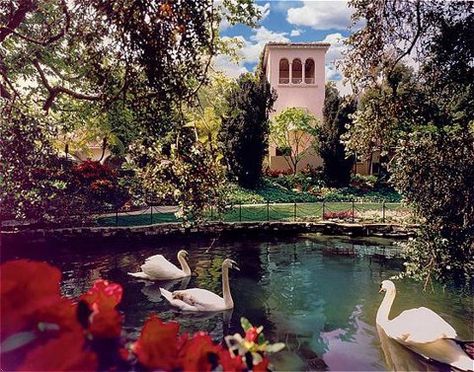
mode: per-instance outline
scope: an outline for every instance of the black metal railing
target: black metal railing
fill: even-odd
[[[227,207],[225,212],[220,213],[212,206],[205,211],[205,219],[209,221],[244,222],[285,221],[323,221],[366,222],[412,222],[414,217],[412,211],[406,206],[400,203],[347,201],[339,202],[322,200],[324,201],[312,202],[275,203],[268,201],[258,204],[235,203]],[[150,225],[160,223],[181,222],[180,218],[176,217],[177,207],[169,206],[150,205],[135,211],[116,210],[115,212],[99,216],[97,220],[99,225],[109,226],[113,225],[118,226]]]

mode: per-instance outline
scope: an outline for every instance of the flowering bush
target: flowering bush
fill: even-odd
[[[93,284],[91,289],[76,301],[62,297],[60,293],[61,274],[58,269],[45,263],[22,260],[16,260],[1,264],[0,304],[1,308],[1,330],[0,339],[2,351],[0,363],[3,370],[79,370],[83,371],[104,370],[164,370],[183,371],[187,370],[208,371],[220,369],[226,371],[267,370],[269,363],[265,353],[281,350],[283,344],[270,345],[264,339],[260,328],[253,327],[244,319],[246,334],[244,340],[238,333],[230,338],[243,341],[234,342],[231,351],[241,344],[234,353],[213,342],[209,335],[204,332],[199,332],[193,335],[179,333],[179,324],[175,322],[164,323],[155,315],[151,315],[146,321],[137,340],[127,344],[122,334],[123,315],[116,308],[122,297],[122,286],[100,279]]]
[[[279,177],[288,175],[293,174],[293,172],[290,168],[282,170],[277,170],[279,169],[274,170],[267,167],[265,171],[265,175],[269,177]]]
[[[354,214],[351,210],[348,210],[344,211],[328,211],[324,212],[323,219],[327,220],[330,219],[339,219],[343,220],[347,219],[351,219],[355,218],[355,211]]]
[[[91,201],[102,203],[116,204],[121,197],[116,173],[111,168],[106,165],[102,164],[98,161],[87,160],[77,164],[74,164],[72,168],[73,180],[71,187],[81,190],[87,199],[91,199]]]

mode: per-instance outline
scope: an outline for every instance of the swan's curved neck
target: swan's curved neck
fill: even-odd
[[[181,266],[181,268],[186,275],[191,275],[191,270],[186,260],[182,255],[178,256],[178,261],[180,262]]]
[[[230,291],[228,267],[223,267],[222,270],[222,280],[223,296],[224,302],[227,308],[233,308],[234,305],[232,297]]]
[[[376,323],[378,324],[382,324],[388,321],[389,319],[389,314],[396,295],[396,291],[395,289],[391,289],[386,292],[381,304],[377,312],[376,317]]]

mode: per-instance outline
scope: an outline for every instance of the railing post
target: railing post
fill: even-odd
[[[323,200],[322,209],[322,220],[326,219],[325,218],[325,200]]]
[[[382,222],[385,223],[385,199],[382,203]]]
[[[354,222],[354,215],[355,209],[354,200],[352,200],[352,222]]]
[[[267,221],[271,220],[270,219],[269,212],[269,200],[267,200]]]
[[[211,204],[210,209],[210,217],[212,221],[213,219],[213,207]]]
[[[150,205],[150,224],[153,224],[153,205]]]
[[[294,221],[296,221],[296,202],[294,202]]]
[[[239,205],[239,222],[243,221],[242,220],[242,202],[240,202]]]

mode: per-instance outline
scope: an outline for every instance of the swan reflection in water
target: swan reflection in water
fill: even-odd
[[[147,298],[151,302],[157,303],[161,301],[162,296],[160,291],[160,287],[164,288],[170,291],[177,290],[182,290],[186,289],[192,277],[188,276],[180,279],[169,280],[163,281],[145,281],[145,286],[140,290]]]
[[[388,370],[395,371],[451,371],[450,367],[440,363],[432,362],[413,352],[407,348],[401,345],[397,342],[389,338],[381,327],[377,325],[377,331]]]

